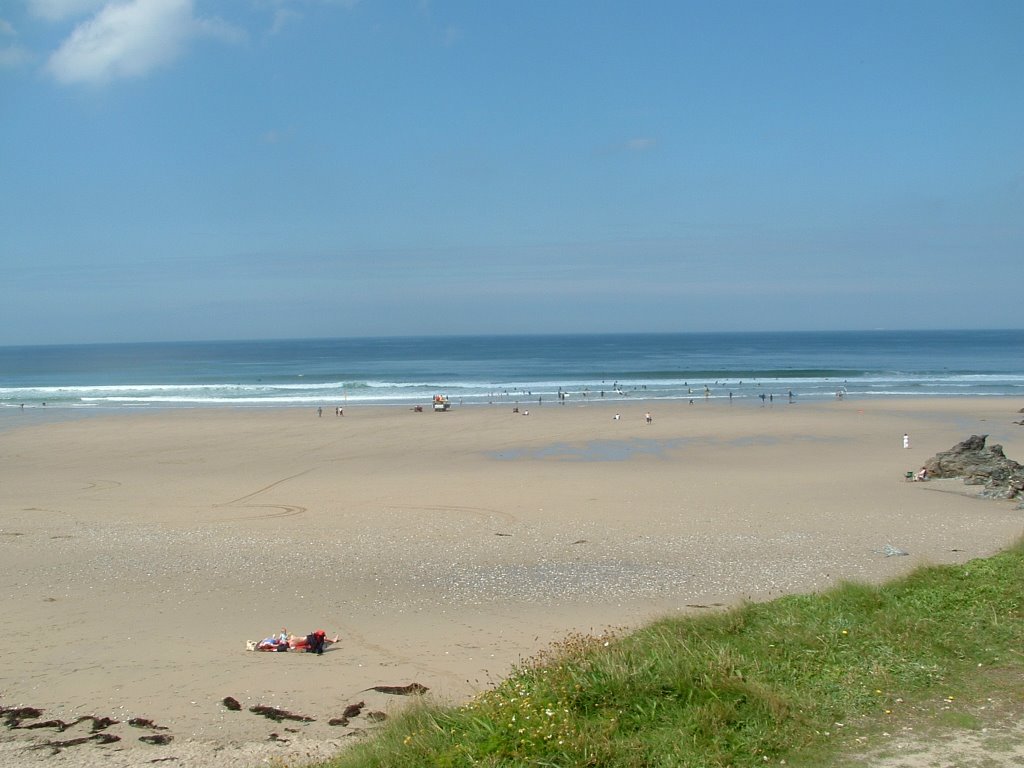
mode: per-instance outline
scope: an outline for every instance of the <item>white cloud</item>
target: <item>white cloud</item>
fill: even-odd
[[[236,40],[242,36],[241,32],[217,19],[194,19],[192,0],[123,0],[119,2],[108,2],[91,18],[79,24],[48,61],[48,69],[57,80],[66,83],[104,83],[117,78],[139,77],[177,58],[190,38],[197,36],[211,36],[224,40]],[[57,5],[56,0],[33,0],[41,6]],[[84,8],[87,0],[77,0],[74,4]]]

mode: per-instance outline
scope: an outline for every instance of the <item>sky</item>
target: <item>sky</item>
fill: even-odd
[[[1024,328],[1024,2],[709,0],[0,0],[0,344],[499,333]]]

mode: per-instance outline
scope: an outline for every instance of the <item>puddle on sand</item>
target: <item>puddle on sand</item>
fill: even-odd
[[[668,458],[667,454],[677,449],[700,442],[709,444],[720,445],[719,441],[709,441],[705,438],[675,438],[663,439],[597,440],[579,444],[555,443],[540,447],[531,447],[487,452],[489,457],[500,460],[552,459],[567,461],[594,462],[610,462],[625,461],[641,456],[648,456],[661,459]],[[730,441],[729,445],[742,446],[770,445],[779,441],[772,436],[746,436]]]
[[[658,458],[665,458],[667,452],[690,442],[685,439],[659,440],[655,439],[634,439],[632,440],[600,440],[579,444],[555,443],[545,446],[489,452],[489,456],[500,460],[555,459],[568,461],[603,462],[625,461],[640,456],[652,456]]]

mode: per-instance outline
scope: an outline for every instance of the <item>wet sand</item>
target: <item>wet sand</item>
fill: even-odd
[[[516,415],[506,406],[457,408],[442,414],[394,408],[346,408],[344,417],[301,410],[168,411],[35,422],[33,413],[5,414],[0,429],[0,587],[6,609],[7,659],[0,672],[0,707],[35,706],[45,711],[36,722],[93,715],[121,721],[103,730],[121,741],[53,749],[40,744],[90,735],[88,721],[68,731],[0,728],[0,765],[134,766],[174,757],[174,766],[250,766],[328,756],[373,727],[367,711],[395,712],[407,698],[365,690],[419,682],[438,699],[459,703],[505,676],[511,665],[569,632],[633,626],[658,616],[825,588],[843,579],[880,582],[925,563],[957,563],[996,552],[1024,533],[1015,503],[978,500],[956,482],[906,483],[903,474],[973,433],[990,434],[1012,459],[1024,460],[1024,433],[1015,399],[971,399],[762,404],[758,401],[544,405]],[[285,628],[302,635],[320,627],[343,638],[324,655],[247,653],[244,644]],[[247,710],[260,703],[316,718],[314,722],[272,722]],[[346,727],[327,723],[360,700],[367,705]],[[140,743],[139,736],[172,735],[167,745]],[[129,726],[129,718],[146,718],[167,730]],[[224,709],[225,695],[243,704],[239,713]],[[909,555],[886,556],[887,546]]]

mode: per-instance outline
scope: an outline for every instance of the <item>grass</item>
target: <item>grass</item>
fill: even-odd
[[[515,668],[507,679],[460,708],[445,708],[426,703],[414,704],[365,742],[354,746],[326,765],[335,768],[555,766],[739,768],[764,764],[822,765],[854,746],[857,734],[877,732],[939,698],[946,703],[983,693],[985,676],[1014,681],[1020,691],[1024,669],[1024,540],[1005,552],[959,566],[927,567],[881,587],[847,583],[821,594],[789,597],[701,617],[667,618],[623,636],[572,636]],[[954,727],[968,715],[950,715]]]

